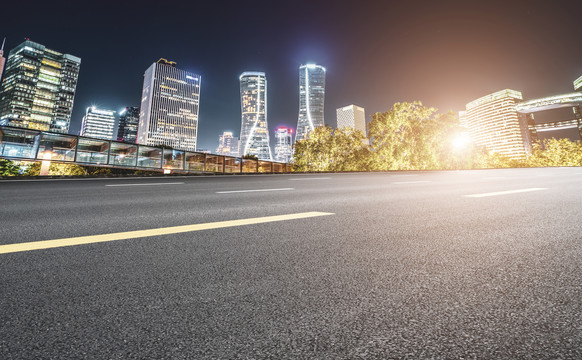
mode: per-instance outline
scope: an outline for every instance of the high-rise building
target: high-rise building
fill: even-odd
[[[275,134],[275,161],[289,163],[293,155],[293,129],[288,128],[284,127],[277,127]]]
[[[466,128],[464,129],[468,128],[467,123],[467,112],[463,110],[458,112],[459,123],[461,127]]]
[[[198,123],[201,76],[177,68],[175,62],[171,62],[161,58],[158,62],[152,64],[146,71],[144,77],[140,117],[138,128],[137,143],[147,145],[163,145],[182,150],[196,151]]]
[[[522,100],[522,94],[518,91],[507,89],[483,97],[475,100],[466,105],[466,122],[471,139],[475,144],[485,146],[488,151],[498,153],[513,159],[520,159],[525,157],[528,150],[529,152],[530,138],[527,123],[519,120],[516,104]]]
[[[326,70],[323,66],[312,64],[300,65],[299,78],[299,114],[295,141],[304,139],[307,133],[317,127],[324,126],[324,111],[325,89],[325,82]]]
[[[2,89],[0,93],[0,124],[67,133],[69,128],[81,59],[72,55],[64,54],[47,48],[43,45],[27,40],[10,51],[6,64],[6,66]]]
[[[365,109],[361,107],[354,105],[349,105],[344,107],[336,109],[337,121],[337,128],[342,128],[346,127],[361,131],[367,137],[365,115]]]
[[[238,155],[243,156],[248,154],[257,156],[261,160],[272,160],[267,120],[267,80],[264,72],[245,72],[240,75],[241,117],[240,150]]]
[[[577,91],[582,90],[582,75],[573,82],[574,88],[574,90]]]
[[[223,134],[219,136],[219,145],[215,153],[222,155],[238,157],[239,156],[238,152],[239,142],[237,137],[234,137],[232,132],[223,132]]]
[[[140,111],[139,107],[125,107],[120,113],[118,129],[117,136],[117,140],[130,143],[136,143],[138,128],[139,121]]]
[[[114,129],[116,116],[116,112],[112,110],[100,109],[94,106],[86,108],[86,113],[83,118],[80,132],[80,136],[93,137],[109,140],[113,140]]]
[[[3,69],[4,69],[5,61],[4,53],[5,37],[0,48],[0,86],[1,88],[1,84]]]

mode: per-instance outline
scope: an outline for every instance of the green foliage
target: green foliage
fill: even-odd
[[[48,176],[56,176],[87,175],[85,169],[81,166],[75,164],[59,163],[52,162],[49,168]],[[25,172],[24,175],[33,176],[39,176],[40,174],[41,162],[35,162],[30,165]]]
[[[6,159],[0,159],[0,176],[15,176],[19,175],[19,166],[15,165],[14,162]]]
[[[293,165],[294,171],[360,171],[369,169],[369,152],[368,147],[364,142],[365,138],[363,133],[349,128],[336,129],[335,131],[327,125],[323,127],[318,127],[308,133],[305,139],[296,142],[293,160]]]
[[[568,139],[557,139],[553,138],[545,140],[541,143],[537,143],[533,145],[531,154],[527,160],[527,165],[536,167],[551,166],[582,166],[582,143],[578,142],[573,142]]]
[[[259,160],[257,155],[256,155],[247,154],[242,157],[244,159]]]

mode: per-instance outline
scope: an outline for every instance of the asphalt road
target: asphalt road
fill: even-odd
[[[329,215],[243,225],[230,223],[220,228],[137,237],[110,241],[9,253],[0,245],[0,359],[464,359],[582,359],[582,168],[550,168],[439,172],[142,178],[0,182],[0,244],[33,243],[50,240],[97,235],[319,211]]]

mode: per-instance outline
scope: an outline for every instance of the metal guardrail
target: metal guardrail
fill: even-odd
[[[280,173],[291,172],[291,164],[249,159],[213,154],[186,151],[107,140],[10,126],[0,126],[0,158],[15,160],[36,161],[51,161],[89,166],[143,170],[178,173],[215,173],[226,174],[249,173]]]

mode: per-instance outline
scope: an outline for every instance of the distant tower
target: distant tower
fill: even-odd
[[[579,91],[582,90],[582,76],[580,76],[573,82],[574,88],[575,91]]]
[[[3,55],[4,53],[5,37],[0,48],[0,87],[1,89],[1,85],[2,75],[3,71],[5,62],[5,58]]]
[[[289,163],[293,155],[293,130],[285,127],[280,127],[276,129],[275,136],[275,161]]]
[[[113,137],[116,112],[112,110],[100,109],[94,106],[86,108],[86,114],[83,118],[80,136],[92,137],[104,139],[108,140],[112,140]]]
[[[238,157],[238,149],[239,143],[238,138],[234,137],[232,132],[223,132],[223,134],[219,136],[219,145],[215,153],[222,155]]]
[[[0,124],[55,132],[68,133],[81,59],[68,54],[63,54],[47,48],[43,45],[27,40],[11,50],[7,59],[2,90],[0,94]]]
[[[337,121],[337,128],[341,128],[346,127],[361,131],[367,137],[366,130],[365,113],[365,109],[361,107],[354,105],[349,105],[344,107],[336,109]]]
[[[176,63],[161,59],[154,63],[145,71],[144,78],[140,118],[138,128],[137,143],[145,145],[164,145],[181,150],[196,151],[201,76],[176,68]]]
[[[239,155],[243,156],[248,154],[255,155],[262,160],[272,160],[267,120],[267,80],[264,72],[244,72],[239,76],[240,84],[241,108],[241,131],[239,149],[240,147]]]
[[[325,82],[326,70],[323,66],[312,64],[300,65],[299,78],[299,112],[296,137],[295,141],[304,139],[307,133],[317,127],[324,126],[324,111],[325,89]]]
[[[140,111],[139,107],[127,107],[120,112],[119,122],[117,136],[117,140],[130,143],[136,143],[138,128]]]

